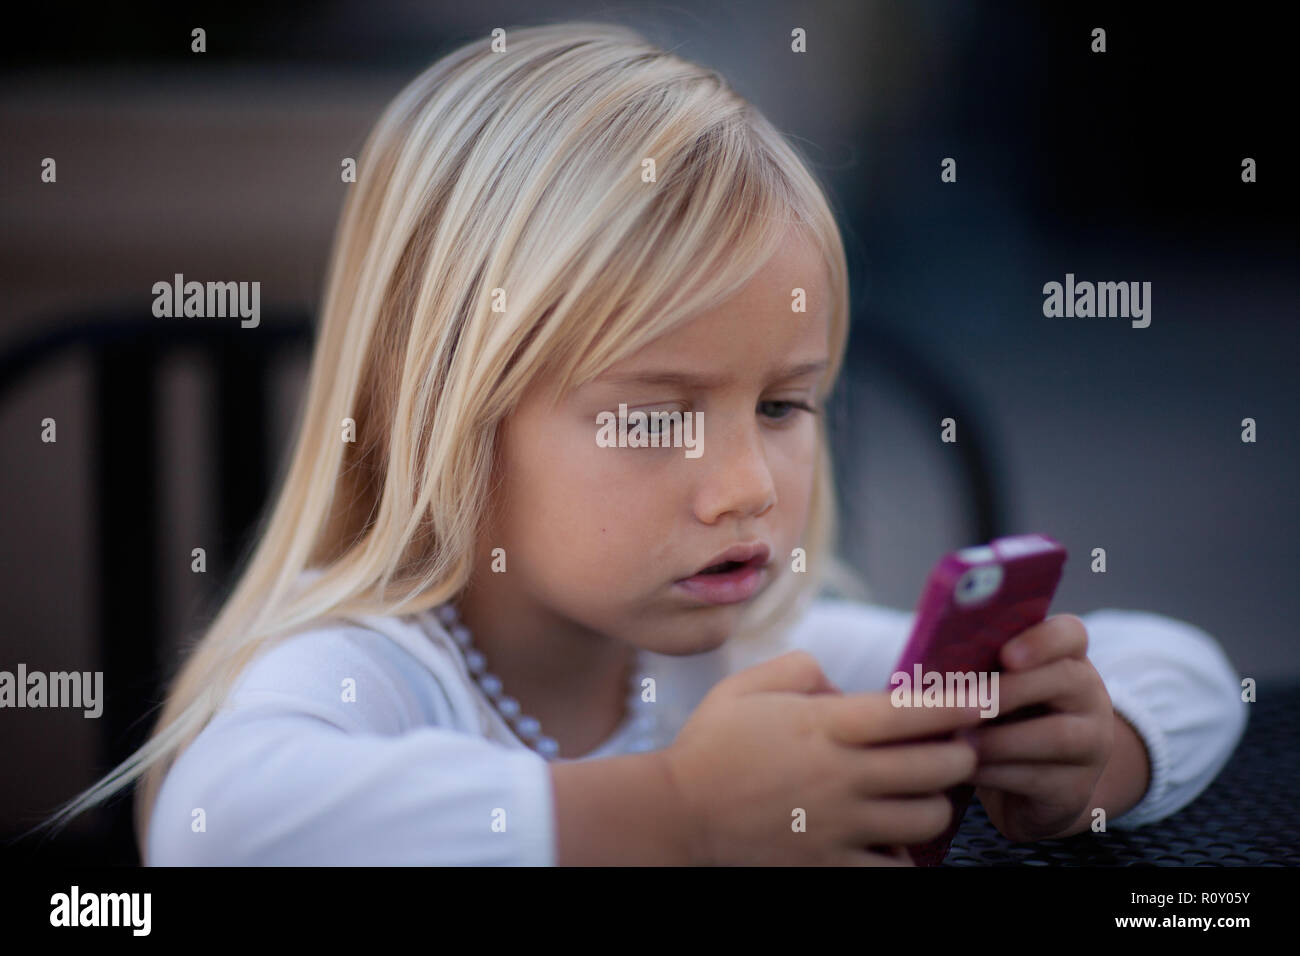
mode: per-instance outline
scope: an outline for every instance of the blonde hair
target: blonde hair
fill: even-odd
[[[715,72],[662,51],[624,26],[571,22],[508,30],[503,54],[479,40],[443,56],[401,91],[384,112],[364,145],[335,240],[308,388],[286,476],[232,592],[186,656],[147,743],[44,823],[62,824],[138,779],[134,824],[144,860],[150,812],[169,766],[217,712],[243,666],[271,643],[334,616],[413,613],[455,599],[468,582],[490,497],[499,426],[537,377],[554,370],[560,392],[584,383],[646,343],[735,293],[766,262],[790,227],[814,240],[826,265],[831,300],[829,384],[838,376],[848,328],[848,278],[839,230],[820,186],[779,132]],[[748,608],[735,639],[772,634],[789,625],[825,582],[853,589],[853,574],[834,558],[835,499],[825,425],[817,416],[818,448],[810,516],[804,540],[808,573],[782,575]],[[507,312],[491,312],[495,289],[509,290]],[[356,442],[340,441],[340,422],[355,420]],[[654,158],[658,182],[641,180],[645,158]],[[300,588],[305,569],[321,572]]]

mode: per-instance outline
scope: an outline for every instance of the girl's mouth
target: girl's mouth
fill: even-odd
[[[766,576],[766,554],[758,554],[746,561],[726,561],[702,570],[687,578],[676,581],[675,585],[695,597],[710,604],[726,604],[737,603],[747,600],[758,591]]]

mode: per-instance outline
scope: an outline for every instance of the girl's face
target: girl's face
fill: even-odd
[[[479,557],[475,586],[536,628],[541,622],[588,631],[656,652],[677,655],[709,651],[724,643],[753,596],[718,604],[700,596],[700,588],[682,584],[734,545],[763,544],[768,552],[755,595],[791,569],[792,550],[800,546],[809,510],[816,450],[815,417],[801,406],[818,407],[828,354],[829,304],[824,269],[812,245],[792,238],[737,296],[646,346],[553,406],[547,403],[548,382],[536,383],[504,425],[502,440],[503,486],[499,488],[498,519]],[[618,418],[626,414],[629,433],[637,411],[689,412],[696,432],[675,431],[679,441],[699,441],[698,447],[620,447],[598,442],[598,414],[613,413],[604,437],[618,434]],[[493,548],[505,549],[505,573],[491,571]],[[791,311],[795,288],[806,291],[806,312]]]

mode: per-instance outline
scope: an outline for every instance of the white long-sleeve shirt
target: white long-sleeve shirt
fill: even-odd
[[[148,865],[554,865],[557,833],[548,763],[518,739],[471,678],[458,647],[432,611],[407,617],[362,617],[305,631],[272,646],[244,667],[224,706],[170,767],[153,808],[145,861]],[[1147,747],[1151,781],[1142,801],[1107,825],[1125,829],[1160,819],[1190,803],[1214,778],[1236,747],[1247,719],[1237,675],[1215,640],[1189,624],[1149,613],[1106,609],[1081,616],[1089,635],[1088,656],[1102,677],[1115,709],[1133,725]],[[812,652],[833,684],[846,693],[883,690],[909,634],[915,613],[831,598],[815,600],[778,648]],[[754,661],[731,645],[685,659],[638,651],[638,675],[655,677],[656,702],[635,702],[618,730],[582,760],[668,745],[712,684],[730,671]],[[649,741],[645,735],[645,707],[655,708],[657,730]]]

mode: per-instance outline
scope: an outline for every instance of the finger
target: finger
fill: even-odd
[[[736,696],[763,691],[783,691],[812,694],[834,692],[836,689],[826,676],[816,658],[805,650],[795,650],[741,670],[722,679],[717,686],[726,688],[728,692]]]
[[[824,725],[833,739],[848,745],[864,745],[899,740],[920,740],[932,737],[946,738],[958,728],[978,725],[980,711],[978,707],[900,707],[892,705],[887,691],[824,697],[816,700],[816,706],[823,708]]]
[[[855,842],[865,845],[887,843],[891,845],[923,842],[943,832],[951,821],[953,810],[951,802],[942,793],[923,797],[870,799],[861,802],[847,813],[849,831]]]
[[[914,867],[915,863],[904,845],[875,845],[867,848],[868,852],[877,856],[884,858],[879,865],[894,865]]]
[[[1060,658],[1085,656],[1088,644],[1086,627],[1078,617],[1068,614],[1057,614],[1023,631],[1003,645],[998,656],[1008,670],[1017,671],[1035,667]]]
[[[1096,684],[1095,669],[1087,659],[1067,657],[1018,673],[999,673],[993,700],[997,712],[989,718],[1009,714],[1024,707],[1040,703],[1050,704],[1054,710],[1069,711],[1086,710]]]
[[[831,865],[850,866],[915,866],[910,858],[904,854],[903,860],[893,853],[884,853],[875,848],[864,850],[853,848],[847,848],[835,855]]]
[[[1104,742],[1095,720],[1089,716],[1076,714],[1054,714],[1019,723],[973,730],[966,739],[972,745],[981,766],[998,763],[1043,762],[1082,764],[1090,763]]]
[[[1041,763],[983,765],[975,772],[973,781],[977,787],[986,787],[1017,794],[1041,801],[1048,802],[1063,789],[1060,778],[1064,775],[1077,773],[1074,768]]]
[[[857,782],[858,792],[864,795],[902,795],[933,794],[970,779],[978,764],[975,748],[964,741],[956,740],[948,742],[925,744],[876,746],[849,757],[849,771]]]

